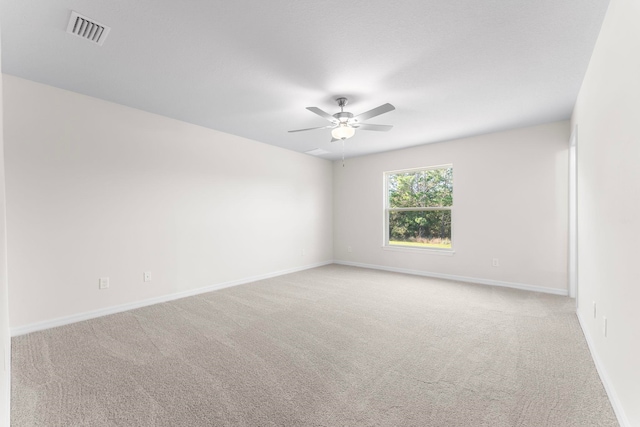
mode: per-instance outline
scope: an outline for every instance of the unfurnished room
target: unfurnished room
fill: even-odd
[[[0,348],[0,427],[205,426],[640,427],[640,271],[637,267],[640,213],[640,0],[491,1],[329,1],[0,0]]]

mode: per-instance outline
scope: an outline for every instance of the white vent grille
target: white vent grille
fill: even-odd
[[[67,32],[96,44],[102,46],[111,28],[99,23],[92,19],[79,14],[73,10],[68,25]]]
[[[318,148],[308,151],[304,152],[307,154],[314,155],[321,155],[328,154],[331,152]]]

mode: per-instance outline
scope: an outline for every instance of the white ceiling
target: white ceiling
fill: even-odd
[[[1,0],[2,66],[6,73],[301,152],[317,148],[331,152],[323,157],[333,159],[341,157],[341,143],[330,143],[330,130],[291,133],[287,130],[326,125],[325,121],[304,108],[312,105],[334,114],[338,109],[333,99],[346,95],[350,101],[346,110],[358,114],[389,101],[397,109],[368,122],[395,125],[389,133],[360,131],[345,144],[348,157],[569,118],[609,0],[409,0],[405,1],[215,0]],[[65,32],[72,9],[113,28],[101,48]]]

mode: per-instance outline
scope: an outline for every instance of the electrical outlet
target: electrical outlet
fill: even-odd
[[[151,280],[151,272],[149,271],[143,273],[143,281],[146,282],[150,282]]]
[[[303,249],[305,248],[301,249],[301,256],[302,256],[304,257],[306,253],[305,249]]]
[[[101,277],[99,280],[99,288],[100,290],[109,288],[109,278],[107,277]]]
[[[607,319],[604,315],[603,317],[603,333],[604,337],[607,337]]]
[[[349,246],[347,248],[348,253],[352,253],[352,248],[353,247]]]
[[[593,301],[593,318],[595,319],[597,318],[597,314],[596,303],[597,302]]]
[[[499,259],[497,258],[493,258],[492,262],[492,266],[495,267],[499,267]]]

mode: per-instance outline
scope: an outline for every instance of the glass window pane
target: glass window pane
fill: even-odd
[[[388,176],[388,195],[389,207],[394,208],[419,207],[445,207],[453,205],[453,168],[444,168],[442,169],[432,169],[420,171],[394,174]]]
[[[442,211],[411,211],[389,212],[389,245],[397,245],[430,248],[451,248],[451,210],[444,210]]]

